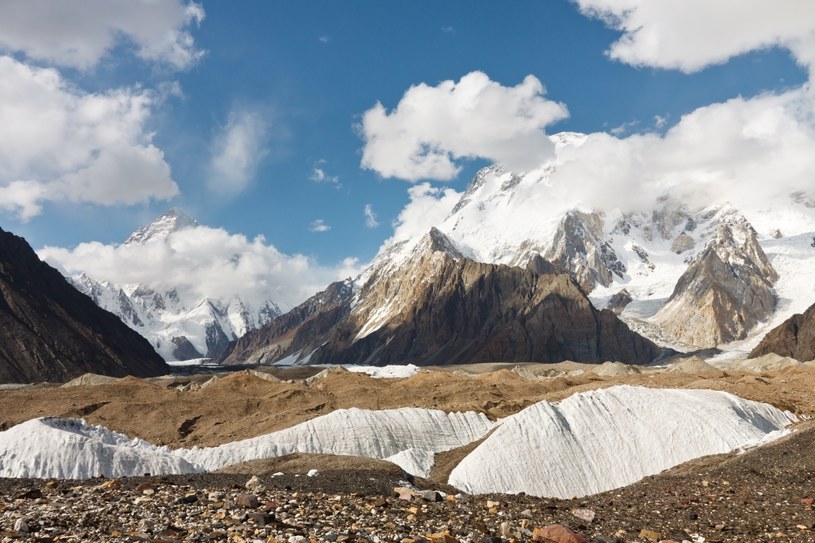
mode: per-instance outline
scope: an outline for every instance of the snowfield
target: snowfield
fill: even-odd
[[[297,452],[360,456],[391,461],[415,476],[429,476],[437,453],[467,445],[490,435],[453,470],[448,482],[468,493],[520,493],[564,498],[592,494],[624,486],[665,469],[704,455],[723,453],[769,441],[783,434],[796,417],[766,404],[745,400],[721,391],[655,389],[625,386],[576,394],[558,403],[540,402],[495,423],[479,412],[454,413],[416,408],[381,410],[343,409],[270,434],[213,447],[171,450],[72,419],[50,418],[33,419],[0,433],[0,477],[70,478],[113,477],[204,472],[251,460],[276,457]]]

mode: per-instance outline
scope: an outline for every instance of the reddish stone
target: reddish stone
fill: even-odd
[[[536,542],[547,543],[588,543],[588,540],[583,536],[571,530],[566,526],[559,524],[555,524],[539,528],[534,528],[532,540]]]

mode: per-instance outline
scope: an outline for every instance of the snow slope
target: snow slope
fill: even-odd
[[[97,305],[117,315],[131,328],[149,340],[158,353],[167,361],[218,357],[231,341],[268,322],[280,314],[280,309],[270,298],[247,300],[235,295],[219,298],[203,297],[184,285],[168,288],[136,283],[116,283],[98,280],[87,272],[69,274],[68,280],[79,290],[92,298]],[[170,209],[152,222],[133,233],[122,246],[137,251],[141,248],[160,248],[169,253],[173,253],[175,242],[183,245],[186,241],[175,238],[181,232],[200,227],[195,220],[179,209]]]
[[[75,419],[49,418],[38,418],[20,424],[0,433],[0,477],[68,478],[79,479],[94,477],[103,474],[107,477],[116,477],[149,474],[179,474],[201,472],[201,468],[188,462],[165,447],[158,447],[140,439],[132,439],[99,426],[91,426]]]
[[[469,493],[526,493],[531,495],[566,498],[588,495],[628,485],[644,477],[701,456],[726,452],[778,436],[787,425],[794,421],[794,416],[766,404],[749,401],[719,391],[652,389],[628,386],[615,387],[577,394],[557,403],[540,402],[502,421],[499,427],[451,472],[449,483]]]
[[[212,470],[251,460],[276,457],[294,453],[316,453],[357,456],[390,460],[414,475],[427,476],[433,467],[433,454],[468,444],[483,437],[494,425],[485,415],[473,412],[455,413],[415,408],[404,408],[376,411],[352,408],[335,411],[287,429],[257,437],[208,448],[181,449],[176,452],[188,461]]]

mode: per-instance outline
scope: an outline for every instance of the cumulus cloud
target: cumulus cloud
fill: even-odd
[[[92,68],[113,48],[122,44],[133,47],[136,55],[144,60],[158,62],[177,69],[185,69],[194,64],[204,53],[197,49],[189,29],[202,23],[205,13],[200,4],[178,0],[133,0],[113,2],[106,0],[3,0],[3,14],[0,18],[0,47],[8,51],[21,52],[33,60],[82,69]]]
[[[313,166],[309,179],[317,183],[325,183],[332,184],[339,187],[339,177],[335,175],[329,175],[323,166],[328,162],[325,160],[320,158]]]
[[[310,224],[309,229],[311,232],[320,233],[326,232],[331,230],[331,226],[325,223],[324,219],[316,219]]]
[[[684,116],[662,136],[657,134],[636,134],[623,139],[602,133],[591,134],[581,145],[564,147],[559,153],[557,170],[552,179],[552,198],[567,202],[582,203],[603,209],[617,207],[625,208],[653,206],[659,197],[669,195],[700,206],[715,202],[729,201],[740,208],[755,209],[796,192],[813,194],[815,174],[815,110],[810,96],[803,88],[778,95],[768,94],[749,99],[738,98],[700,108]]]
[[[386,241],[382,247],[386,247],[394,243],[409,240],[427,233],[431,227],[439,225],[450,213],[463,194],[450,188],[433,187],[430,183],[424,182],[408,188],[409,201],[399,214],[393,224],[394,232],[391,238]]]
[[[376,213],[374,212],[372,204],[366,204],[364,208],[365,222],[366,227],[371,229],[376,228],[379,226]]]
[[[245,301],[273,300],[285,308],[294,306],[332,282],[359,273],[359,263],[354,259],[346,259],[334,266],[323,266],[301,254],[289,255],[282,253],[261,236],[252,239],[217,228],[197,226],[177,231],[162,239],[158,238],[144,244],[111,245],[95,242],[83,243],[72,249],[53,247],[46,247],[38,251],[39,256],[65,273],[76,274],[84,272],[95,279],[123,284],[142,284],[159,291],[175,288],[190,292],[198,297],[227,298],[237,294]]]
[[[412,181],[424,179],[451,180],[461,171],[457,160],[482,158],[502,163],[512,169],[523,170],[534,168],[552,157],[555,149],[545,133],[545,127],[567,116],[566,106],[545,98],[545,89],[538,79],[530,75],[515,87],[504,87],[481,72],[471,72],[457,81],[444,81],[433,88],[423,83],[409,88],[394,109],[389,112],[380,102],[365,112],[358,130],[365,143],[361,163],[363,168],[373,170],[384,177],[394,177]]]
[[[48,201],[70,201],[103,204],[131,204],[152,199],[166,199],[176,195],[179,191],[161,150],[151,144],[152,134],[145,127],[158,100],[156,92],[138,88],[119,88],[100,93],[86,93],[67,82],[57,70],[31,67],[8,56],[0,56],[0,147],[0,208],[17,213],[24,220],[41,212],[42,203]]]
[[[622,37],[611,46],[608,53],[611,58],[637,66],[648,66],[694,72],[713,64],[723,63],[732,57],[754,50],[778,46],[790,49],[799,61],[812,69],[815,65],[815,3],[808,0],[790,0],[783,2],[768,2],[764,0],[740,0],[736,3],[699,0],[576,0],[583,13],[603,20],[611,27],[624,33]]]
[[[261,162],[269,152],[268,145],[270,124],[263,112],[257,109],[240,107],[232,109],[226,123],[217,130],[211,146],[212,155],[207,180],[208,186],[212,191],[222,195],[232,195],[240,193],[247,188],[253,179]]]

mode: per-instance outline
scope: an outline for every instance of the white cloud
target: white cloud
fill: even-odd
[[[319,41],[324,44],[326,44],[330,42],[331,41],[331,37],[327,35],[322,35],[318,37],[318,41]]]
[[[269,121],[261,110],[242,107],[231,110],[227,123],[219,128],[213,140],[211,150],[212,154],[207,181],[209,188],[220,195],[231,195],[239,193],[246,189],[253,179],[261,162],[268,153]]]
[[[135,54],[144,60],[160,62],[177,69],[185,69],[194,64],[204,53],[197,49],[189,29],[200,24],[206,15],[200,4],[178,0],[135,0],[121,1],[99,0],[4,0],[0,20],[0,48],[15,52],[23,52],[29,59],[83,69],[93,68],[112,48],[123,43],[133,46]]]
[[[394,243],[409,240],[427,233],[431,227],[439,225],[450,213],[463,194],[450,188],[441,188],[433,187],[430,183],[424,182],[408,188],[409,201],[393,223],[394,232],[391,238],[383,242],[382,249]]]
[[[815,134],[813,101],[804,88],[778,95],[769,94],[750,99],[738,98],[700,108],[685,116],[662,136],[655,134],[638,134],[622,139],[603,133],[590,134],[581,146],[565,146],[558,155],[560,164],[552,178],[549,198],[567,207],[583,204],[602,209],[619,207],[630,210],[653,207],[660,196],[670,195],[691,204],[702,206],[727,201],[744,210],[757,210],[775,201],[789,201],[789,195],[795,191],[815,196]]]
[[[660,129],[661,129],[666,126],[666,125],[668,121],[668,116],[655,115],[654,118],[654,124],[655,128]]]
[[[271,299],[285,307],[293,307],[331,282],[345,278],[359,270],[359,263],[354,259],[346,259],[334,266],[322,266],[302,254],[287,255],[279,251],[261,236],[251,239],[241,235],[231,234],[222,229],[199,226],[174,232],[165,239],[157,239],[146,244],[110,245],[95,242],[83,243],[72,249],[46,247],[38,251],[39,256],[54,266],[70,274],[86,273],[97,280],[128,284],[143,284],[159,291],[175,287],[192,293],[198,297],[227,298],[236,295],[247,301]]]
[[[67,82],[57,70],[30,67],[7,56],[0,56],[0,194],[0,208],[16,212],[25,220],[39,213],[44,201],[70,201],[103,204],[131,204],[152,199],[166,199],[176,195],[178,190],[162,152],[151,143],[152,135],[145,127],[158,99],[156,92],[138,88],[119,88],[100,93],[85,93]]]
[[[576,0],[584,14],[602,19],[610,26],[623,32],[623,36],[611,46],[608,53],[611,58],[637,66],[649,66],[693,72],[713,64],[723,63],[732,57],[758,49],[779,46],[790,49],[800,62],[812,68],[815,64],[815,2],[808,0],[788,0],[781,2],[770,2],[766,0],[740,0],[736,3],[704,0]]]
[[[434,88],[423,83],[408,88],[396,108],[389,113],[380,102],[364,113],[359,132],[364,141],[362,168],[372,169],[384,177],[396,177],[411,181],[425,179],[450,180],[459,173],[461,167],[455,163],[461,159],[483,158],[502,163],[511,168],[522,170],[534,168],[552,157],[554,148],[544,131],[546,126],[568,116],[564,105],[546,99],[544,86],[531,74],[515,87],[506,87],[490,80],[485,73],[473,72],[456,81],[443,81]]]
[[[640,124],[638,120],[634,120],[623,123],[620,125],[611,129],[609,132],[616,136],[621,136],[632,132],[636,126]]]
[[[321,159],[314,163],[309,179],[317,183],[325,183],[332,184],[339,187],[339,176],[333,175],[329,175],[324,168],[324,166],[328,161]]]
[[[331,226],[325,223],[324,219],[316,219],[310,224],[309,229],[311,232],[320,233],[326,232],[331,230]]]
[[[380,223],[378,222],[376,213],[374,212],[372,204],[366,204],[364,208],[365,222],[366,227],[372,229],[378,227]]]
[[[449,26],[442,26],[441,29],[442,33],[449,34],[455,34],[455,27],[451,26],[447,25]]]

